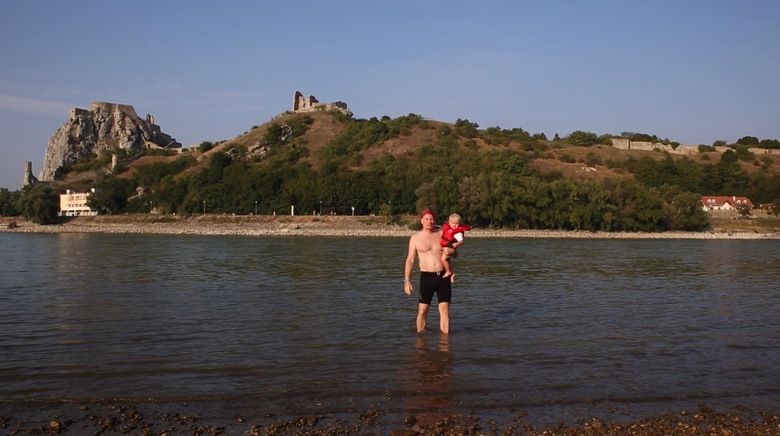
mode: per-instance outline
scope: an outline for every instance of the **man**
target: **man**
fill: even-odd
[[[427,325],[427,317],[430,305],[435,293],[437,298],[440,317],[440,331],[445,334],[449,334],[449,307],[452,293],[450,277],[444,279],[444,268],[441,262],[442,248],[440,243],[441,237],[441,231],[434,231],[435,215],[431,209],[425,209],[420,214],[420,221],[423,229],[410,237],[407,257],[405,262],[404,275],[404,290],[407,295],[412,295],[413,287],[410,278],[416,257],[419,258],[418,264],[420,271],[420,296],[418,302],[418,310],[416,325],[418,333],[424,331]]]

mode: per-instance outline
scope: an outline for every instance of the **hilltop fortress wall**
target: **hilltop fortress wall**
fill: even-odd
[[[669,144],[657,143],[642,141],[632,141],[626,138],[611,138],[612,143],[612,147],[619,149],[630,150],[655,151],[661,151],[673,154],[688,155],[692,155],[700,153],[698,145],[680,144],[676,148]],[[757,155],[775,155],[780,156],[780,149],[773,149],[751,148],[748,150]],[[734,150],[730,147],[724,146],[717,146],[713,148],[715,152],[722,153],[728,150]]]
[[[340,112],[348,116],[352,116],[352,112],[349,109],[346,103],[341,101],[329,103],[321,103],[312,95],[305,97],[300,91],[295,91],[293,98],[293,112],[298,113],[302,112],[323,111],[333,111]]]

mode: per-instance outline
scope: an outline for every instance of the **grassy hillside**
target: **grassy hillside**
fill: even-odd
[[[285,113],[238,136],[214,144],[206,143],[177,155],[140,155],[122,161],[116,174],[107,174],[107,166],[94,163],[67,173],[56,189],[85,190],[97,186],[117,197],[102,199],[106,212],[141,212],[153,206],[162,213],[192,214],[205,209],[213,213],[268,213],[288,209],[292,203],[303,213],[348,213],[351,207],[364,214],[412,213],[422,204],[433,205],[444,213],[459,211],[483,225],[525,228],[567,228],[601,230],[652,230],[700,228],[704,225],[693,204],[699,195],[726,195],[749,196],[756,202],[780,202],[780,158],[753,155],[746,149],[725,153],[709,152],[685,155],[656,151],[620,150],[612,147],[608,138],[580,131],[553,141],[517,128],[481,127],[464,119],[451,123],[423,119],[415,113],[393,119],[387,117],[357,120],[326,111],[301,114]]]
[[[598,144],[587,147],[572,145],[565,139],[556,141],[542,140],[523,140],[511,138],[491,142],[489,135],[474,138],[462,137],[455,139],[459,147],[466,147],[481,152],[501,150],[531,155],[533,168],[541,174],[558,172],[567,178],[578,179],[587,178],[594,179],[614,177],[633,178],[632,174],[624,169],[611,167],[608,162],[618,162],[646,157],[658,161],[670,157],[675,160],[689,159],[700,164],[717,163],[721,153],[700,153],[693,155],[670,154],[659,151],[621,150],[606,144]],[[188,169],[185,173],[196,173],[202,170],[214,154],[236,149],[246,150],[261,142],[272,124],[283,125],[306,116],[312,120],[306,131],[294,141],[306,150],[301,161],[310,164],[316,171],[323,162],[316,157],[318,152],[345,132],[347,125],[343,117],[329,112],[314,112],[303,115],[287,112],[272,120],[249,130],[233,138],[222,141],[204,153],[195,148],[184,152],[196,157],[198,164]],[[423,120],[418,124],[412,126],[401,134],[359,151],[360,163],[348,165],[351,170],[364,170],[386,156],[394,156],[402,160],[411,159],[422,146],[437,143],[441,128],[456,129],[454,124],[431,120]],[[78,189],[95,183],[102,172],[107,171],[107,166],[101,171],[78,171],[67,174],[63,180],[56,184],[59,189]],[[125,161],[126,170],[118,177],[131,178],[137,168],[157,162],[168,162],[178,159],[177,155],[163,156],[142,156]],[[757,158],[750,161],[739,161],[741,168],[752,175],[762,171],[771,176],[780,174],[780,158],[772,159],[768,165]],[[274,159],[254,160],[252,165],[273,165]]]

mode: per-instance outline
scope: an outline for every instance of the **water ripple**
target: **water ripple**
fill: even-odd
[[[780,358],[780,296],[777,292],[779,249],[776,241],[670,241],[470,239],[454,264],[458,277],[453,297],[453,334],[445,338],[432,331],[418,337],[413,330],[416,298],[403,295],[401,281],[407,241],[402,238],[278,238],[60,234],[46,235],[0,234],[0,284],[0,400],[75,398],[249,398],[261,403],[326,404],[333,408],[384,404],[388,407],[426,408],[426,400],[448,398],[447,407],[468,409],[611,403],[654,405],[685,401],[737,401],[762,406],[780,403],[780,383],[773,363]]]

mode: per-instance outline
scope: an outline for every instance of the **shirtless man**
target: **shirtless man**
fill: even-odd
[[[419,258],[420,279],[420,296],[418,302],[418,310],[416,325],[418,333],[424,331],[427,325],[427,315],[434,295],[436,293],[440,317],[440,329],[442,333],[448,334],[450,321],[449,316],[449,307],[451,299],[451,283],[450,278],[443,278],[444,268],[441,262],[442,248],[440,243],[441,237],[441,231],[434,231],[435,218],[434,213],[431,209],[424,209],[420,215],[422,230],[410,237],[408,252],[404,269],[404,290],[407,295],[412,295],[413,287],[410,278],[415,260],[415,258]]]

